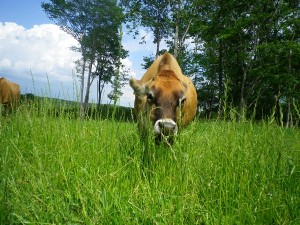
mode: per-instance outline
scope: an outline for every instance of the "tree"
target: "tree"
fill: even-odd
[[[78,42],[80,46],[78,50],[82,53],[82,58],[80,63],[81,67],[81,115],[86,108],[89,100],[90,87],[95,78],[98,78],[99,96],[99,104],[101,97],[102,91],[105,83],[113,81],[112,77],[116,75],[115,71],[119,68],[120,58],[125,58],[127,53],[123,50],[122,45],[116,45],[119,37],[118,29],[123,21],[123,17],[121,9],[117,5],[117,0],[80,0],[76,1],[66,0],[51,0],[50,3],[42,3],[42,7],[48,16],[59,26],[65,31],[73,36]],[[85,73],[88,72],[85,97],[84,99],[84,89]]]
[[[120,1],[128,21],[131,23],[130,30],[136,30],[136,28],[140,26],[145,27],[148,31],[153,33],[154,37],[153,43],[157,44],[156,45],[156,58],[160,52],[160,44],[163,39],[168,37],[169,29],[169,5],[168,1],[152,0],[122,0]]]
[[[188,0],[172,0],[174,1],[169,1],[170,3],[170,28],[173,32],[172,40],[169,41],[169,47],[173,50],[173,54],[175,58],[179,58],[177,57],[180,56],[180,52],[184,51],[186,48],[185,44],[186,40],[190,37],[188,32],[194,20],[194,17],[190,15],[195,14],[193,4],[194,1]]]
[[[226,1],[216,0],[174,0],[161,2],[155,1],[121,0],[126,5],[125,9],[129,20],[135,25],[144,26],[154,33],[156,27],[162,31],[155,34],[165,34],[155,36],[154,41],[159,46],[161,40],[166,40],[170,52],[176,55],[179,63],[184,73],[191,76],[198,90],[200,107],[206,112],[208,116],[217,114],[226,118],[228,106],[236,112],[238,120],[250,117],[260,119],[273,114],[274,106],[280,105],[280,110],[277,110],[277,117],[284,117],[287,126],[293,123],[295,113],[299,116],[299,89],[300,78],[299,51],[300,36],[299,1],[291,0],[271,1],[257,0],[250,2],[246,0],[230,0]],[[155,57],[144,57],[144,68],[151,64]],[[163,51],[158,46],[156,56]],[[167,13],[156,14],[165,11],[157,9],[169,10]],[[158,37],[163,37],[158,43]]]
[[[272,3],[261,0],[251,2],[244,0],[231,0],[226,2],[218,0],[213,1],[203,0],[199,0],[195,2],[198,14],[196,14],[197,20],[190,29],[191,35],[195,37],[203,42],[203,48],[201,54],[203,58],[201,66],[204,68],[204,75],[207,83],[211,78],[216,80],[212,83],[218,84],[219,107],[219,111],[223,111],[221,103],[229,100],[226,104],[238,109],[238,118],[245,117],[255,111],[262,111],[268,115],[276,103],[274,101],[279,92],[281,96],[290,96],[298,91],[294,88],[299,83],[299,65],[297,62],[298,55],[297,46],[299,46],[299,19],[297,19],[297,4],[293,1],[273,1]],[[280,78],[281,85],[275,81],[277,76]],[[289,98],[284,97],[280,102],[285,102]],[[287,72],[290,76],[284,76],[285,82],[282,75]],[[225,82],[227,89],[227,93],[224,93]],[[276,50],[271,46],[276,45]],[[288,46],[288,48],[283,48],[283,46]],[[213,72],[217,76],[212,76]]]

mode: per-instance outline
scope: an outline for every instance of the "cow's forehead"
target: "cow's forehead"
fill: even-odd
[[[182,91],[183,88],[182,83],[175,74],[171,71],[164,71],[164,73],[161,73],[156,76],[152,83],[150,88],[153,89],[158,89],[162,92],[170,93],[174,92],[178,92]]]
[[[168,80],[170,81],[165,81],[159,82],[155,81],[152,86],[153,89],[162,89],[162,91],[170,92],[177,91],[181,90],[181,86],[182,86],[180,81],[174,81]]]

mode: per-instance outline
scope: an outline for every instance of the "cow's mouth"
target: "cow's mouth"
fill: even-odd
[[[171,119],[160,119],[156,121],[154,125],[154,133],[158,135],[168,136],[172,136],[177,135],[178,129],[178,127],[176,123]]]

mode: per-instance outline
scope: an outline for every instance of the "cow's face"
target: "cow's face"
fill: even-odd
[[[140,99],[141,103],[139,107],[138,112],[146,112],[146,117],[150,118],[153,125],[153,129],[155,134],[169,136],[176,135],[178,131],[178,125],[180,122],[182,112],[182,108],[186,98],[185,95],[186,86],[177,78],[173,72],[169,70],[165,70],[158,74],[151,80],[145,84],[140,81],[136,80],[132,78],[130,82],[131,87],[133,88],[135,92],[136,98]]]

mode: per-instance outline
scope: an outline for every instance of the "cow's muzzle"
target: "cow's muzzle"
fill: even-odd
[[[162,134],[167,136],[172,135],[176,135],[178,131],[178,127],[176,123],[171,119],[160,119],[156,121],[154,125],[154,133],[157,134]]]

